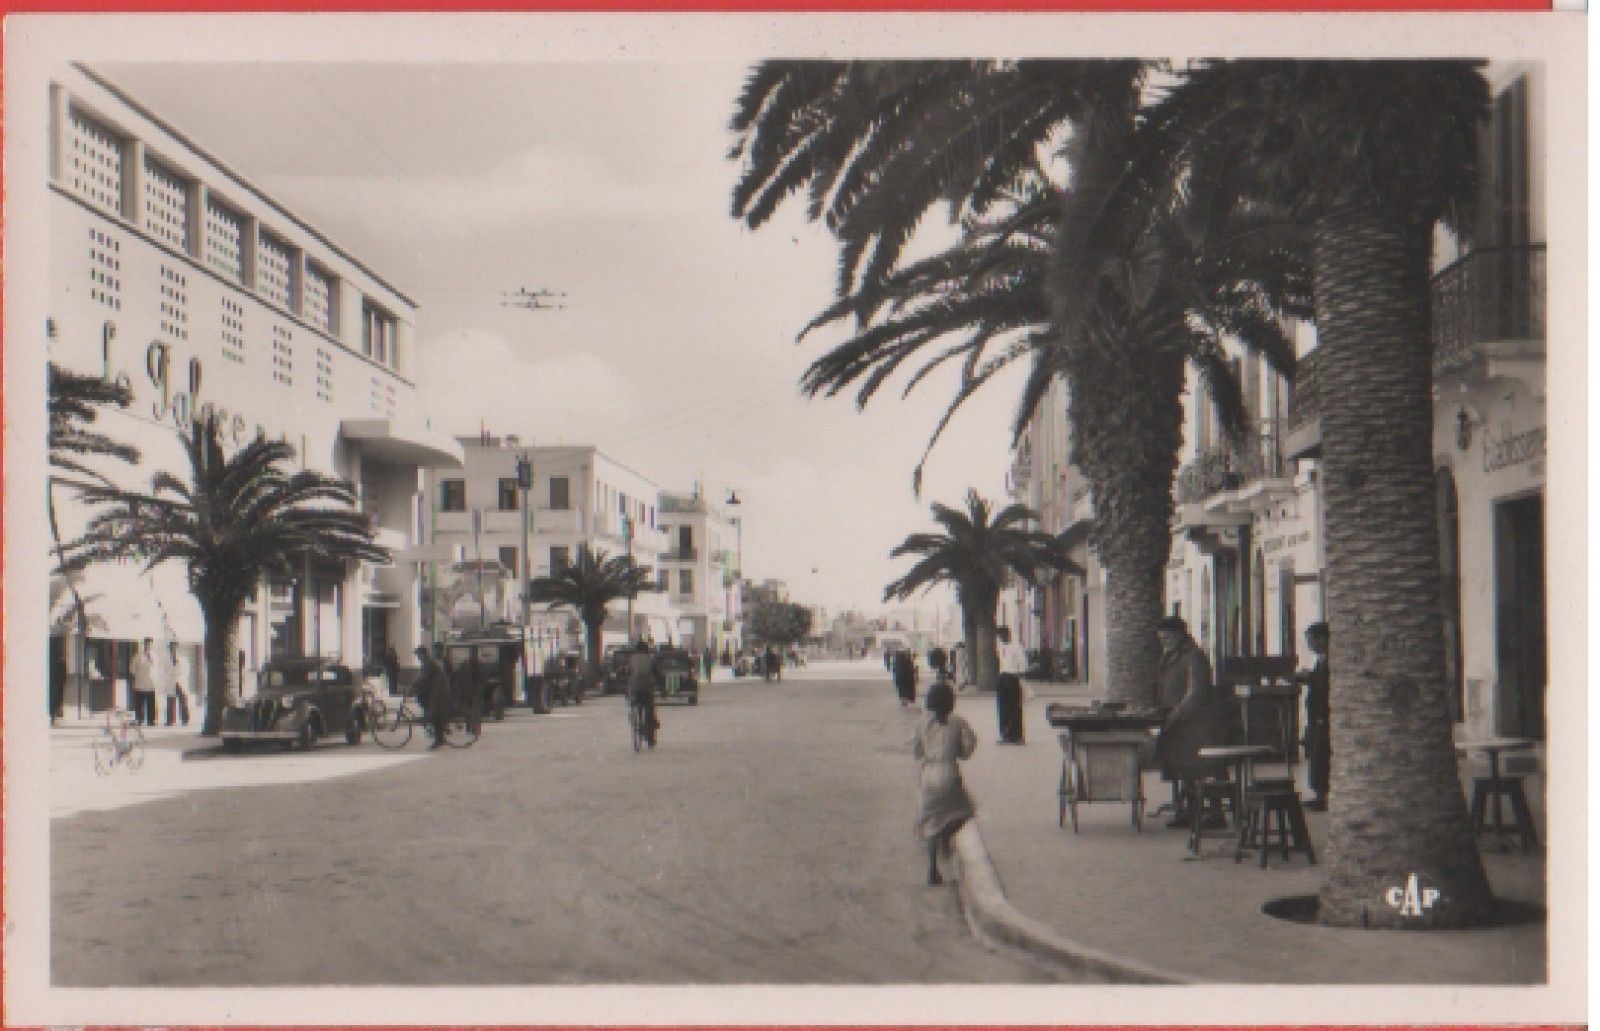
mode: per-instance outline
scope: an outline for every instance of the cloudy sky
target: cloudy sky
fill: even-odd
[[[420,383],[436,426],[455,433],[515,433],[538,442],[592,443],[666,487],[683,488],[702,478],[718,494],[734,488],[744,502],[744,567],[750,576],[786,578],[797,599],[830,606],[875,606],[883,584],[904,568],[886,554],[906,533],[926,527],[928,500],[958,501],[970,485],[993,497],[1002,491],[1009,423],[1022,372],[997,383],[951,426],[928,469],[922,501],[910,494],[910,474],[955,382],[936,377],[905,402],[890,388],[863,413],[847,398],[807,401],[795,386],[802,369],[825,349],[826,338],[796,344],[796,332],[831,296],[836,254],[830,241],[792,209],[756,232],[728,215],[736,167],[727,157],[732,100],[752,62],[729,53],[714,61],[604,61],[474,64],[443,62],[98,62],[95,68],[373,266],[419,303]],[[566,292],[565,310],[532,312],[500,305],[503,293],[525,287]]]

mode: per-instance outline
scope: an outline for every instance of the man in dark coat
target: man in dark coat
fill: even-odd
[[[425,718],[432,731],[431,749],[443,746],[449,709],[450,685],[448,676],[444,669],[425,647],[420,646],[415,649],[421,668],[414,686],[414,692],[422,707]]]
[[[655,748],[656,733],[660,726],[656,711],[656,695],[662,681],[659,657],[644,639],[636,643],[634,651],[628,660],[629,678],[628,697],[629,703],[643,708],[646,721],[646,740],[650,748]]]
[[[1306,704],[1306,725],[1303,738],[1308,769],[1308,785],[1314,794],[1304,808],[1315,811],[1326,810],[1329,789],[1331,760],[1328,648],[1329,634],[1327,623],[1319,621],[1308,626],[1305,632],[1306,643],[1315,657],[1314,667],[1301,677],[1307,685]]]
[[[1195,783],[1207,772],[1197,753],[1203,747],[1233,744],[1238,734],[1238,714],[1236,700],[1215,685],[1209,660],[1193,639],[1182,617],[1171,616],[1158,623],[1157,634],[1162,650],[1158,674],[1158,702],[1166,714],[1158,742],[1158,755],[1166,778],[1178,784],[1178,812],[1170,825],[1186,826],[1190,820],[1186,810],[1197,796]]]

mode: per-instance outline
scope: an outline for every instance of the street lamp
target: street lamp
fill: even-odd
[[[529,578],[530,567],[529,546],[529,505],[530,493],[533,483],[533,469],[530,459],[525,454],[517,457],[516,468],[517,485],[521,496],[521,545],[517,580],[521,605],[521,638],[519,650],[521,661],[522,683],[527,684],[531,672],[528,654],[528,642],[530,621]]]
[[[736,529],[736,563],[733,573],[733,590],[725,601],[730,621],[733,614],[732,597],[736,595],[740,597],[739,618],[740,627],[739,644],[741,651],[743,647],[742,566],[742,518],[736,514],[729,516]],[[727,507],[740,507],[742,503],[735,490],[731,490],[725,501]]]

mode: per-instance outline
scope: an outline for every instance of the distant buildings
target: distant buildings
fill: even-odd
[[[726,507],[708,500],[699,486],[687,493],[661,492],[660,497],[662,530],[667,540],[657,559],[674,625],[674,640],[690,650],[710,649],[719,656],[725,649],[737,653],[742,643],[743,592],[738,587],[739,529]]]

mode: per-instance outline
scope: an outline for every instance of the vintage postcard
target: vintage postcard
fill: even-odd
[[[1585,19],[1577,14],[729,14],[11,15],[5,65],[5,1008],[12,1024],[1008,1024],[1581,1022],[1587,969]]]

